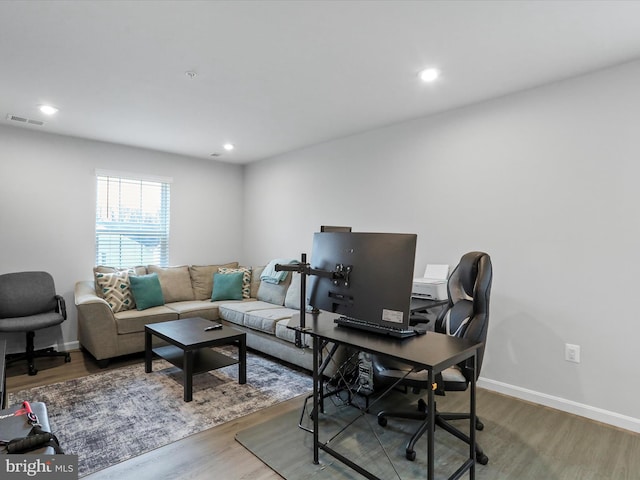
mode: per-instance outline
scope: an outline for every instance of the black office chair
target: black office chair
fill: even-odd
[[[448,306],[439,314],[434,327],[435,331],[468,339],[474,342],[482,342],[483,346],[479,349],[477,357],[476,379],[480,374],[487,334],[489,315],[489,303],[492,278],[492,264],[488,254],[480,252],[471,252],[464,255],[448,280]],[[412,367],[381,357],[373,357],[374,385],[389,385],[402,379],[398,385],[417,390],[430,388],[426,371],[410,372]],[[415,419],[423,422],[406,446],[406,458],[412,461],[416,458],[414,447],[419,438],[431,427],[428,423],[427,406],[425,400],[419,399],[417,411],[407,412],[382,411],[378,413],[378,424],[386,427],[388,417]],[[467,389],[471,378],[470,359],[446,370],[436,379],[438,386],[435,394],[444,395],[444,391],[463,391]],[[471,438],[450,424],[448,420],[469,419],[470,413],[442,413],[435,411],[435,424],[469,444]],[[483,465],[488,463],[488,458],[476,444],[476,460]],[[484,427],[480,420],[476,418],[476,429],[481,431]]]
[[[34,359],[38,357],[61,356],[65,358],[65,363],[70,361],[70,353],[54,351],[53,347],[35,351],[34,346],[35,330],[41,329],[60,324],[67,318],[65,302],[62,296],[56,294],[54,282],[50,274],[45,272],[19,272],[0,275],[0,332],[26,332],[26,352],[22,354],[11,354],[7,356],[7,363],[26,359],[28,363],[29,375],[36,375],[37,371],[34,364]]]

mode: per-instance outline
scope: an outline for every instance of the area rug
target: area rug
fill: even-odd
[[[564,412],[544,407],[479,388],[477,392],[478,412],[485,428],[477,434],[477,439],[490,459],[488,465],[476,465],[476,480],[593,480],[638,478],[637,455],[630,454],[639,443],[637,435]],[[387,404],[374,404],[369,414],[363,414],[343,401],[332,398],[325,400],[325,414],[320,416],[320,440],[384,480],[425,478],[427,453],[426,437],[419,440],[415,449],[417,456],[414,462],[405,459],[406,443],[417,428],[417,421],[390,418],[386,427],[379,427],[375,413],[381,409],[390,408],[401,410],[415,408],[418,395],[394,395]],[[236,433],[236,440],[287,480],[355,480],[363,477],[323,451],[319,451],[319,465],[313,465],[312,434],[299,429],[291,429],[282,435],[282,425],[297,424],[301,413],[293,411]],[[467,446],[440,428],[435,429],[435,479],[445,479],[455,471],[468,453]],[[454,393],[437,399],[441,411],[463,411],[468,400],[464,393]],[[464,420],[455,425],[468,432],[468,424]],[[305,424],[310,427],[309,416],[305,415]],[[460,478],[470,478],[468,472]],[[349,429],[342,430],[349,423]]]
[[[238,365],[193,376],[193,402],[183,402],[183,373],[164,360],[153,360],[153,372],[146,375],[143,363],[104,372],[73,380],[16,392],[9,395],[9,404],[19,403],[25,400],[46,402],[51,427],[66,453],[79,455],[78,473],[81,477],[180,439],[308,392],[312,389],[312,378],[306,373],[283,366],[270,359],[247,352],[247,384],[238,385]],[[233,349],[223,349],[224,354],[234,355]]]
[[[325,399],[325,414],[319,416],[319,440],[379,478],[387,480],[425,478],[427,469],[427,454],[426,437],[416,445],[417,459],[409,462],[405,457],[406,443],[420,423],[413,421],[390,419],[386,428],[379,426],[375,415],[361,411],[347,403],[344,398]],[[236,440],[287,480],[356,480],[364,477],[320,449],[318,466],[313,464],[313,439],[311,433],[298,429],[290,429],[286,435],[280,435],[276,442],[268,440],[276,437],[279,426],[284,424],[295,425],[299,420],[300,412],[293,411],[263,423],[257,428],[253,427],[236,433]],[[436,478],[447,478],[463,463],[469,447],[444,432],[436,432],[437,438],[436,447]],[[396,399],[387,405],[375,404],[376,411],[388,406],[397,409],[412,409],[411,403]],[[308,429],[313,428],[310,416],[306,414],[303,422]]]

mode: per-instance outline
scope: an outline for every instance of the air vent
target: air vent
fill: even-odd
[[[39,126],[43,126],[45,122],[38,120],[29,119],[12,114],[8,114],[7,117],[8,120],[23,123]]]

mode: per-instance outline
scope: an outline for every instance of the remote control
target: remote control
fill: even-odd
[[[222,328],[222,324],[215,324],[210,326],[209,326],[205,328],[205,331],[209,331],[213,330],[220,329]]]

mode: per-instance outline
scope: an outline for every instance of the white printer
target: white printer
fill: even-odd
[[[413,278],[412,297],[417,298],[435,300],[445,300],[448,298],[447,289],[447,281],[449,273],[449,265],[445,265],[427,264],[424,277]]]

